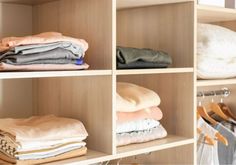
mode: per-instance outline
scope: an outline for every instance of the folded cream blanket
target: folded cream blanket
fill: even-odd
[[[117,100],[116,107],[118,112],[132,112],[140,110],[146,108],[150,107],[157,106],[160,104],[160,98],[158,95],[158,94],[151,90],[134,84],[121,82],[118,82],[117,85],[117,89],[116,102]]]
[[[226,59],[220,58],[215,58],[198,56],[198,61],[197,72],[198,78],[205,79],[219,79],[236,77],[236,58],[230,58]]]
[[[236,32],[235,32],[231,30],[220,26],[209,24],[198,24],[197,32],[197,55],[200,56],[206,56],[216,58],[229,58],[236,57]]]
[[[59,140],[69,138],[83,137],[87,137],[88,135],[87,131],[85,129],[84,125],[79,121],[74,119],[59,117],[57,117],[53,115],[49,115],[47,116],[37,116],[26,119],[10,119],[12,118],[4,119],[0,119],[0,133],[3,134],[7,134],[15,141],[20,143],[22,140],[22,142],[27,141],[40,141]]]

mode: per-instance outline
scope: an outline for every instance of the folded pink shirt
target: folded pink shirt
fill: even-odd
[[[23,37],[11,37],[3,38],[0,43],[0,52],[5,51],[13,47],[19,46],[21,45],[40,44],[45,44],[49,43],[66,41],[68,42],[72,42],[74,43],[82,46],[85,52],[88,48],[88,44],[85,40],[81,39],[78,39],[70,37],[64,36],[60,33],[54,32],[44,32],[46,33],[41,33],[36,35]]]
[[[117,117],[117,123],[122,123],[135,121],[144,119],[148,119],[161,120],[163,116],[163,114],[161,110],[157,107],[152,107],[148,108],[133,112],[118,112],[116,113]]]

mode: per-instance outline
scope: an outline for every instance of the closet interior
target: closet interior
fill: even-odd
[[[53,31],[59,32],[72,37],[85,39],[89,44],[89,48],[84,59],[90,66],[88,70],[72,71],[0,72],[0,83],[0,118],[26,118],[31,116],[52,114],[60,116],[78,119],[83,123],[89,135],[86,141],[88,149],[87,155],[50,163],[48,164],[78,164],[115,163],[121,163],[186,164],[196,164],[196,128],[195,123],[197,99],[197,91],[216,90],[226,86],[231,92],[231,96],[223,100],[232,107],[232,111],[236,106],[233,101],[235,93],[235,79],[217,80],[197,80],[196,69],[196,32],[197,22],[211,23],[235,29],[236,11],[232,9],[224,9],[206,6],[200,6],[192,0],[61,0],[0,0],[0,38],[12,36],[24,36]],[[116,82],[129,82],[150,89],[157,93],[161,99],[160,107],[163,113],[161,123],[168,133],[167,137],[148,142],[117,147],[116,140]],[[168,68],[158,69],[116,69],[116,46],[147,48],[166,51],[171,57],[173,62]]]

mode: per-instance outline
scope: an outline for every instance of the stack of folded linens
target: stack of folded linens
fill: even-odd
[[[116,132],[117,142],[117,146],[121,146],[130,144],[135,143],[140,143],[166,137],[167,133],[165,129],[158,120],[161,120],[163,115],[161,110],[158,107],[160,103],[160,97],[153,91],[143,87],[134,84],[119,82],[117,85],[117,94],[116,98],[117,102],[117,125]]]
[[[198,78],[203,79],[219,79],[236,77],[236,32],[235,32],[231,30],[220,26],[209,24],[198,24],[198,28],[197,57],[197,72]]]
[[[83,142],[88,136],[87,132],[83,125],[80,121],[73,119],[58,117],[51,115],[47,116],[37,116],[26,119],[0,119],[0,159],[10,163],[19,163],[34,164],[38,164],[60,160],[80,156],[86,154],[87,150],[85,141]]]
[[[139,69],[158,68],[166,68],[170,65],[172,64],[172,60],[170,56],[165,52],[161,51],[157,51],[150,49],[141,49],[135,48],[121,47],[117,47],[116,58],[117,56],[117,68],[120,69]]]
[[[47,32],[32,36],[20,37],[13,37],[3,38],[0,42],[0,70],[5,71],[30,70],[34,71],[37,70],[75,70],[86,69],[89,67],[84,61],[85,52],[88,48],[87,42],[83,40],[64,36],[60,33],[54,32]]]

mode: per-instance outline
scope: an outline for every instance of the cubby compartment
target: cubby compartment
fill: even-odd
[[[0,38],[12,36],[22,36],[38,34],[38,33],[55,31],[71,37],[84,39],[89,43],[89,48],[85,56],[85,62],[89,64],[90,66],[89,70],[112,70],[112,47],[113,43],[112,38],[112,0],[102,0],[98,1],[88,0],[87,1],[81,0],[54,0],[52,1],[48,0],[44,1],[38,0],[20,0],[16,1],[0,1]],[[104,74],[108,74],[105,71]]]
[[[129,157],[121,159],[118,159],[112,162],[111,164],[115,164],[118,162],[121,164],[129,165],[136,164],[141,164],[139,165],[146,164],[152,164],[159,165],[157,164],[164,165],[162,164],[169,165],[178,164],[187,165],[194,164],[193,160],[194,154],[193,156],[194,146],[193,144],[189,144],[187,145],[179,146],[175,148],[170,148],[159,151],[151,152],[147,152],[147,153]],[[188,155],[187,156],[180,153],[188,153]]]
[[[1,93],[0,97],[1,101],[0,108],[0,114],[1,118],[24,118],[36,115],[47,115],[52,114],[58,116],[72,118],[80,120],[84,125],[89,135],[86,140],[88,151],[86,155],[81,157],[65,160],[68,162],[77,162],[81,161],[81,163],[90,164],[86,161],[110,155],[114,152],[113,143],[113,136],[112,129],[113,131],[112,95],[112,76],[85,76],[81,77],[53,78],[28,79],[6,80],[0,80],[0,89]]]
[[[180,3],[176,3],[159,5],[147,6],[143,6],[135,8],[129,8],[119,9],[117,12],[117,46],[131,47],[138,48],[148,48],[156,50],[161,50],[167,52],[172,58],[173,62],[169,69],[173,68],[178,70],[180,68],[184,68],[186,69],[193,68],[194,41],[194,24],[193,26],[194,18],[194,2],[184,2]],[[159,72],[157,70],[152,72]]]
[[[163,113],[163,118],[160,122],[167,131],[168,135],[166,138],[148,142],[146,143],[134,144],[121,147],[118,147],[117,152],[120,153],[126,153],[132,151],[137,153],[147,151],[152,151],[156,149],[165,147],[170,145],[173,146],[179,143],[183,144],[193,142],[194,131],[193,128],[194,121],[193,116],[193,103],[194,99],[191,97],[194,91],[193,86],[193,73],[179,73],[177,74],[154,74],[138,75],[118,76],[117,81],[120,82],[127,82],[139,85],[152,90],[156,92],[160,96],[161,102],[160,106],[159,106]]]

